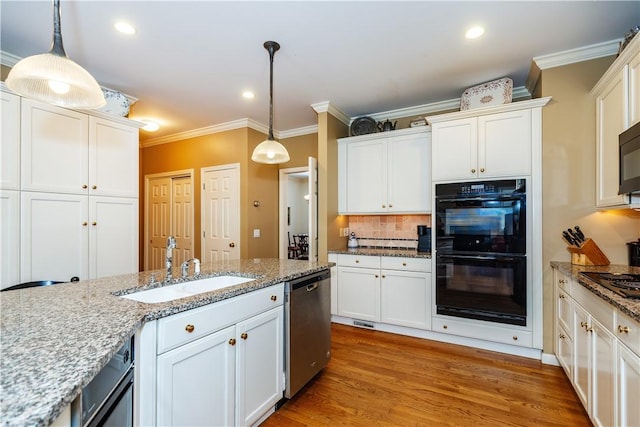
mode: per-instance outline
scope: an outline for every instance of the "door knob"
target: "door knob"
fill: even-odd
[[[235,247],[235,243],[234,242],[230,242],[229,245],[229,247],[233,248]]]

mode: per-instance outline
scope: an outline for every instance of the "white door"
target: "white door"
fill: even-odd
[[[308,256],[309,260],[317,261],[318,255],[318,172],[317,159],[310,157],[308,159],[309,176],[308,180],[309,208]]]
[[[0,262],[0,289],[15,285],[20,283],[20,192],[12,190],[0,190]]]
[[[380,286],[381,298],[381,322],[416,328],[426,329],[430,328],[431,317],[430,306],[431,289],[429,285],[431,277],[430,273],[405,271],[382,270]]]
[[[234,426],[235,392],[235,327],[232,326],[212,334],[158,356],[157,361],[157,426]]]
[[[193,257],[193,188],[191,176],[188,177],[178,177],[172,179],[172,193],[173,195],[171,205],[171,233],[176,239],[176,248],[173,253],[173,262],[175,266]]]
[[[202,196],[201,201],[202,217],[202,262],[212,262],[240,258],[240,221],[239,182],[240,168],[239,164],[233,164],[202,169]]]
[[[89,264],[90,278],[98,278],[116,275],[136,273],[138,269],[138,198],[90,197],[89,202]]]
[[[145,243],[146,255],[145,270],[152,270],[164,268],[166,243],[171,231],[171,177],[160,177],[148,180],[147,197],[147,229],[148,239]]]
[[[0,120],[0,137],[2,142],[0,146],[0,188],[4,189],[19,190],[20,186],[20,97],[15,95],[4,92],[0,92],[1,111]]]

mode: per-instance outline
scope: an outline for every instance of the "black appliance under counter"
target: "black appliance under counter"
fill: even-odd
[[[551,261],[550,266],[571,277],[576,283],[582,286],[600,298],[606,301],[619,310],[640,323],[640,298],[633,298],[625,297],[614,291],[609,289],[588,275],[581,273],[592,273],[590,272],[612,274],[629,274],[640,275],[640,267],[629,266],[625,265],[593,266],[586,266],[574,265],[568,262],[563,262]]]

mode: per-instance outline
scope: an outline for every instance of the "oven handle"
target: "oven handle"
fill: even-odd
[[[496,196],[474,197],[457,197],[437,196],[435,197],[438,202],[455,202],[478,201],[500,201],[521,200],[525,197],[524,193],[523,195],[518,195]]]
[[[519,261],[527,256],[518,257],[510,256],[498,256],[476,255],[466,255],[448,254],[444,255],[440,254],[437,254],[437,257],[442,258],[461,259],[484,260],[489,260],[508,261],[515,262]]]

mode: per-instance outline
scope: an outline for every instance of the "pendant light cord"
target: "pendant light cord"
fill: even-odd
[[[270,59],[270,92],[269,115],[269,133],[268,140],[274,140],[273,129],[273,69],[274,55],[277,50],[279,50],[280,46],[277,42],[272,41],[268,41],[264,43],[265,50],[266,48],[269,53]]]
[[[63,57],[67,57],[66,53],[63,46],[61,31],[60,7],[59,0],[53,0],[54,7],[53,14],[53,34],[52,45],[49,53],[59,56]]]

